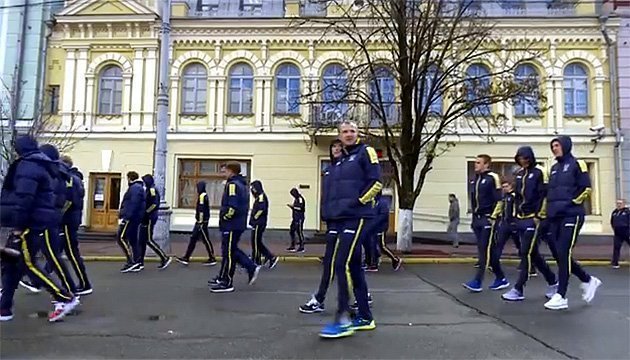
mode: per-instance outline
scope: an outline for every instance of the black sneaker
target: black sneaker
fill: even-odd
[[[220,283],[216,285],[212,287],[211,287],[210,291],[214,293],[223,293],[232,292],[235,290],[234,289],[233,285],[229,285],[225,283]]]
[[[403,260],[400,258],[395,258],[392,262],[392,266],[394,270],[394,271],[398,271],[400,268],[402,264]]]
[[[143,270],[144,269],[144,265],[140,263],[136,263],[129,271],[130,272],[139,272]]]
[[[126,264],[121,268],[120,272],[123,273],[127,273],[129,272],[139,264]]]
[[[202,263],[203,266],[213,266],[217,264],[217,262],[215,258],[213,257]]]
[[[248,284],[251,285],[253,285],[257,279],[258,276],[261,268],[261,266],[257,265],[259,266],[256,266],[252,273],[249,273],[249,280]]]
[[[186,266],[189,265],[189,259],[181,257],[175,257],[175,260],[181,264]]]
[[[302,313],[309,314],[322,312],[326,309],[325,308],[324,304],[316,300],[314,296],[312,296],[310,300],[303,305],[299,306],[299,311]]]
[[[372,265],[368,266],[365,270],[367,272],[378,272],[378,266],[376,265]]]
[[[371,295],[371,294],[368,293],[368,303],[371,308],[373,303],[373,299]],[[353,310],[358,310],[358,304],[356,300],[355,301],[350,307]]]
[[[269,269],[273,269],[278,263],[279,261],[279,257],[276,256],[271,259],[268,260],[269,266],[268,264]]]
[[[305,252],[305,248],[304,247],[300,247],[295,251],[299,253],[303,253]]]
[[[28,290],[32,293],[40,293],[42,290],[36,286],[31,282],[26,280],[21,280],[20,282],[19,280],[19,285]]]
[[[172,257],[168,257],[166,260],[162,261],[160,265],[158,267],[159,271],[160,270],[166,269],[169,266],[172,261]]]
[[[218,276],[217,276],[212,279],[208,281],[208,285],[211,286],[217,285],[221,283],[222,282],[220,277]]]
[[[292,246],[288,248],[287,247],[286,251],[291,252],[296,252],[296,251],[295,247]]]

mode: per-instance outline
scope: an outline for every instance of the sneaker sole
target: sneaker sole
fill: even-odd
[[[14,317],[13,315],[9,315],[7,316],[0,316],[0,322],[9,321],[13,319]]]
[[[93,289],[91,288],[89,289],[77,292],[75,295],[84,296],[84,295],[88,295],[93,293]]]
[[[172,262],[172,258],[169,258],[163,266],[159,266],[158,268],[159,270],[163,270],[167,268],[171,263]]]
[[[472,288],[465,284],[462,284],[462,286],[472,292],[477,293],[484,291],[482,290],[484,289],[478,289]]]
[[[230,288],[228,289],[210,289],[211,292],[216,293],[223,293],[234,292],[234,288]]]
[[[564,310],[568,309],[568,305],[564,306],[557,307],[553,307],[545,305],[544,306],[545,308],[549,310]]]
[[[68,314],[77,307],[80,303],[78,300],[71,302],[71,306],[66,306],[58,316],[54,318],[49,319],[49,322],[57,322],[61,320]]]
[[[495,291],[504,289],[509,287],[510,285],[510,283],[506,283],[506,284],[501,285],[497,287],[489,287],[489,289]]]
[[[348,329],[350,330],[347,330],[337,334],[324,334],[320,333],[319,336],[323,338],[330,339],[334,339],[339,338],[346,337],[350,336],[354,334],[354,330]]]
[[[179,259],[175,258],[175,262],[176,261],[181,264],[187,266],[189,265],[189,262],[183,261]]]
[[[373,322],[367,325],[358,326],[358,327],[353,326],[350,328],[356,331],[366,331],[373,330],[377,327],[376,326],[375,322]]]
[[[324,309],[310,310],[304,310],[301,308],[299,308],[299,310],[301,313],[308,314],[320,313],[324,311]]]
[[[279,261],[278,257],[277,259],[276,257],[275,261],[273,261],[269,267],[270,269],[274,269],[277,265]]]
[[[253,285],[256,281],[259,275],[259,274],[261,267],[262,266],[257,266],[251,279],[248,283],[249,285]]]
[[[587,304],[591,303],[595,296],[598,289],[602,284],[601,280],[597,279],[596,285],[592,291],[592,294],[589,295],[591,296],[585,297],[583,299]]]
[[[517,298],[507,298],[503,296],[501,296],[502,299],[509,302],[517,302],[525,300],[525,297]]]
[[[399,270],[401,268],[403,261],[404,260],[400,259],[397,265],[398,266],[396,266],[393,268],[395,272]]]
[[[28,285],[21,281],[20,280],[19,285],[22,287],[26,289],[32,293],[37,294],[41,292],[42,290],[38,288]]]
[[[215,266],[217,264],[216,260],[215,262],[209,263],[202,263],[203,266]]]

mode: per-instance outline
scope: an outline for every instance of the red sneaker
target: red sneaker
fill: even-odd
[[[62,319],[70,312],[79,305],[79,298],[75,296],[70,301],[65,303],[59,302],[55,302],[55,307],[53,311],[49,316],[49,322],[56,322]]]

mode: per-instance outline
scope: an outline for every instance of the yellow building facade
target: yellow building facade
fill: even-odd
[[[320,84],[329,67],[346,61],[350,44],[341,37],[323,38],[313,30],[293,26],[292,18],[304,11],[303,1],[284,0],[281,17],[258,18],[248,17],[221,18],[204,15],[213,10],[213,1],[173,1],[169,79],[170,100],[166,199],[173,208],[171,230],[189,230],[193,223],[195,182],[203,178],[215,208],[223,190],[218,167],[227,160],[241,161],[246,177],[261,180],[270,199],[270,229],[285,229],[290,225],[289,190],[297,186],[307,201],[305,229],[319,230],[319,202],[321,169],[328,157],[329,136],[311,139],[294,123],[312,118],[310,106],[295,107],[287,100],[296,88],[303,94]],[[48,50],[46,83],[49,89],[56,89],[58,108],[54,115],[79,140],[70,154],[85,175],[87,192],[83,224],[94,230],[114,230],[118,204],[126,188],[125,173],[134,169],[141,175],[152,172],[156,121],[159,56],[159,13],[153,0],[112,0],[108,1],[68,1],[64,10],[57,15]],[[553,162],[548,145],[554,134],[572,135],[575,155],[588,162],[594,188],[584,233],[611,233],[608,218],[614,206],[614,182],[613,139],[601,138],[594,149],[590,127],[601,124],[610,129],[608,58],[592,3],[573,8],[573,16],[504,17],[498,22],[498,32],[506,43],[524,38],[536,41],[546,53],[531,65],[542,81],[550,107],[542,116],[521,114],[509,104],[496,104],[493,111],[504,112],[513,131],[496,137],[492,144],[462,128],[456,147],[436,161],[414,210],[414,231],[446,231],[449,192],[459,196],[466,231],[467,182],[476,153],[486,153],[494,157],[496,171],[506,174],[511,171],[517,146],[532,145],[539,159],[549,167]],[[487,66],[500,66],[500,60],[488,57]],[[217,226],[217,208],[213,209],[211,225]]]

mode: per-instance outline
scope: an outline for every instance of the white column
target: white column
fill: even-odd
[[[177,131],[177,122],[179,111],[179,99],[178,95],[179,89],[179,78],[176,76],[171,76],[171,95],[169,101],[170,119],[170,123],[169,127],[174,131]]]
[[[546,124],[548,133],[553,133],[555,125],[555,115],[554,111],[556,106],[555,104],[553,80],[547,80],[545,86],[546,84],[546,91],[547,105],[548,109],[546,111]]]
[[[600,77],[595,79],[594,83],[595,87],[595,97],[594,118],[594,123],[591,125],[597,125],[604,124],[604,90],[603,92],[604,79]]]
[[[226,96],[225,83],[225,78],[221,78],[217,83],[217,91],[216,104],[217,108],[216,127],[217,130],[222,131],[224,127],[225,107]]]
[[[555,128],[558,132],[564,128],[564,117],[563,110],[564,112],[563,91],[563,79],[560,77],[553,79],[554,85],[554,97],[555,119]]]
[[[84,122],[86,107],[86,74],[88,63],[88,51],[87,47],[82,49],[79,49],[78,56],[76,63],[76,75],[74,93],[75,104],[74,105],[74,111],[76,115],[73,126],[74,128],[83,124]]]
[[[131,96],[130,130],[139,132],[141,124],[141,113],[143,97],[144,69],[144,60],[143,58],[144,52],[142,48],[134,48],[133,71],[134,75],[132,79]]]
[[[217,107],[216,98],[216,84],[217,78],[213,76],[209,76],[208,79],[207,90],[208,88],[207,96],[207,100],[208,104],[207,108],[208,114],[207,120],[208,124],[208,128],[212,129],[216,127],[216,105]]]
[[[255,100],[254,98],[255,104],[255,125],[257,129],[263,126],[263,103],[269,100],[263,97],[263,78],[256,78],[255,81]]]
[[[74,49],[66,49],[66,58],[64,70],[63,98],[62,107],[62,127],[69,129],[72,125],[73,109],[75,85],[75,55],[76,53]]]
[[[502,104],[505,117],[506,117],[506,128],[510,126],[517,127],[518,125],[515,117],[514,116],[514,106],[511,104],[507,102],[503,102]]]
[[[130,117],[131,98],[132,82],[132,74],[127,73],[123,75],[123,93],[122,106],[123,126],[128,130],[131,124]]]
[[[157,79],[157,75],[156,71],[157,67],[157,58],[156,53],[157,49],[153,48],[149,48],[145,59],[144,86],[143,117],[142,126],[143,130],[153,131],[153,121],[155,112],[156,100]]]
[[[91,129],[94,121],[93,118],[95,102],[94,103],[95,83],[95,76],[92,74],[86,78],[87,85],[86,86],[86,107],[84,127],[91,131]]]
[[[274,110],[272,93],[273,85],[273,77],[268,77],[264,79],[265,83],[263,91],[263,97],[264,101],[263,108],[263,114],[262,125],[265,129],[267,131],[271,129],[272,124],[273,108]]]
[[[505,110],[505,103],[501,102],[495,103],[495,107],[494,112],[495,110],[497,115],[498,114],[506,115]],[[499,132],[500,131],[504,131],[509,127],[505,123],[506,120],[503,120],[503,124],[497,124]],[[493,111],[492,106],[491,104],[491,111]],[[369,115],[369,111],[368,109],[368,113]]]

